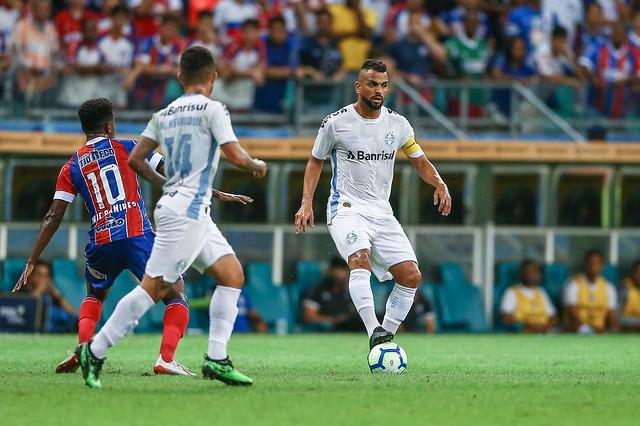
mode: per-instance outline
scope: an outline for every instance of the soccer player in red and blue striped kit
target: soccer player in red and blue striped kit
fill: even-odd
[[[141,280],[153,245],[155,235],[145,209],[137,175],[127,164],[128,158],[137,141],[115,138],[115,125],[112,103],[106,99],[92,99],[83,103],[77,111],[87,143],[71,156],[60,172],[52,205],[43,220],[35,246],[14,291],[26,285],[28,278],[41,254],[59,227],[67,208],[79,194],[83,200],[91,218],[90,240],[85,249],[86,265],[87,295],[80,308],[78,328],[78,343],[88,342],[93,336],[102,311],[102,304],[115,280],[126,268]],[[180,279],[163,300],[166,305],[160,354],[154,367],[156,374],[195,375],[175,360],[174,355],[179,341],[184,334],[189,320],[189,306],[184,290],[184,282]],[[56,373],[71,373],[76,371],[79,365],[74,353],[56,367]],[[214,196],[224,201],[236,201],[245,204],[253,201],[248,197],[214,191]],[[163,173],[163,156],[154,152],[147,157],[147,161],[158,173]]]

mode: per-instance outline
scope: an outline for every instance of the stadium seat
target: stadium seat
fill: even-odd
[[[8,292],[12,290],[15,284],[19,278],[24,268],[26,263],[26,259],[16,258],[6,258],[2,263],[2,278],[0,290]]]
[[[254,262],[248,264],[246,268],[246,290],[249,295],[253,305],[267,323],[272,327],[279,320],[285,320],[288,328],[291,323],[291,313],[287,291],[284,286],[275,286],[272,281],[272,268],[270,263],[264,262]]]
[[[482,295],[480,289],[469,283],[465,276],[461,265],[453,263],[446,263],[441,266],[441,271],[443,282],[437,289],[436,294],[437,301],[439,308],[439,312],[442,316],[442,321],[443,331],[456,332],[484,332],[488,331]]]
[[[503,262],[497,265],[497,275],[496,286],[499,287],[509,286],[515,284],[520,281],[519,272],[519,264],[514,262]]]
[[[434,315],[435,319],[436,332],[442,331],[442,326],[440,322],[440,317],[436,304],[436,289],[439,284],[423,282],[419,288],[419,290],[423,296],[428,300]]]
[[[562,305],[562,297],[564,285],[569,277],[569,273],[568,269],[564,264],[558,263],[551,264],[544,265],[544,271],[543,286],[549,295],[552,302],[559,309]]]
[[[287,291],[290,305],[290,311],[293,317],[296,321],[300,321],[300,306],[302,299],[307,291],[312,287],[318,284],[322,281],[324,275],[322,263],[310,261],[300,261],[296,266],[296,281],[285,286]]]
[[[494,324],[493,331],[500,332],[507,331],[507,327],[504,326],[501,320],[500,309],[500,305],[504,294],[511,284],[499,283],[494,287],[493,296],[493,308],[492,308]]]
[[[611,283],[615,286],[617,286],[618,282],[618,271],[616,266],[612,264],[607,264],[604,269],[602,273],[603,276]]]
[[[52,262],[53,280],[55,285],[62,294],[74,308],[78,312],[81,304],[86,294],[86,287],[84,278],[79,275],[76,261],[68,259],[57,259]]]
[[[386,308],[386,303],[389,295],[393,287],[392,281],[380,282],[372,273],[370,281],[374,300],[374,305],[376,309],[377,316],[383,316],[385,312]]]

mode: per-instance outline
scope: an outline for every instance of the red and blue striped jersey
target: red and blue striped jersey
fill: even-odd
[[[640,75],[640,62],[630,45],[626,43],[617,50],[609,41],[591,46],[580,59],[579,63],[585,67],[599,80],[603,83],[603,87],[599,88],[591,86],[589,96],[592,106],[601,113],[613,118],[620,118],[626,115],[631,93],[628,85],[615,84]]]
[[[113,139],[100,137],[92,140],[75,152],[62,168],[57,181],[54,199],[62,200],[71,203],[79,193],[91,217],[91,227],[89,232],[90,242],[97,245],[107,244],[113,241],[139,236],[152,230],[145,208],[136,172],[131,169],[127,163],[130,154],[136,144],[135,140]],[[162,156],[154,151],[147,159],[154,170],[162,160]]]

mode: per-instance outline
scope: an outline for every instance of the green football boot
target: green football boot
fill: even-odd
[[[99,377],[101,369],[105,359],[98,359],[91,351],[89,347],[90,342],[78,345],[75,351],[75,353],[79,361],[85,383],[88,387],[97,389],[101,388],[101,383]]]
[[[204,377],[214,380],[219,380],[228,385],[243,386],[249,386],[253,384],[253,380],[239,372],[233,365],[232,361],[228,357],[223,360],[211,360],[205,353],[202,371]]]

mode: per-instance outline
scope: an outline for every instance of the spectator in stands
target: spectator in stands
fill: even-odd
[[[133,30],[131,26],[130,18],[127,6],[121,4],[120,0],[103,0],[100,15],[98,22],[98,34],[102,36],[110,32],[112,26],[112,22],[114,10],[116,8],[127,11],[127,25],[122,30],[122,34],[129,37],[133,36]]]
[[[593,2],[587,5],[586,11],[584,25],[579,28],[574,45],[574,51],[577,52],[577,57],[581,56],[586,50],[592,46],[607,42],[606,41],[604,19],[601,6],[597,2]]]
[[[348,266],[343,259],[336,257],[331,260],[329,269],[322,283],[310,289],[304,298],[302,304],[302,321],[307,324],[312,324],[328,326],[337,331],[362,331],[362,325],[357,314],[354,310],[348,290],[349,272]]]
[[[623,284],[620,289],[620,296],[621,314],[620,323],[623,329],[633,331],[640,331],[640,260],[637,260],[632,264],[630,276],[623,280]]]
[[[601,275],[604,268],[604,256],[599,250],[589,250],[584,257],[584,272],[575,275],[567,283],[564,290],[563,303],[568,314],[569,321],[567,327],[569,331],[581,333],[601,333],[608,330],[615,331],[619,329],[619,325],[617,313],[617,296],[615,287]]]
[[[632,25],[628,35],[628,41],[634,51],[635,55],[640,58],[640,8],[634,12],[632,21],[631,22]]]
[[[223,43],[227,44],[233,41],[237,42],[243,38],[244,26],[244,22],[256,20],[258,16],[258,8],[254,3],[246,0],[221,0],[216,7],[214,11],[214,25],[221,35]]]
[[[220,77],[213,88],[212,98],[221,101],[231,109],[238,110],[249,110],[254,104],[255,87],[265,83],[264,68],[266,54],[264,44],[260,37],[259,22],[253,18],[244,22],[241,40],[232,43],[225,51],[225,64],[219,69]]]
[[[264,71],[265,77],[265,83],[256,89],[254,101],[254,109],[270,113],[282,113],[289,80],[295,76],[297,67],[298,51],[294,38],[287,33],[285,18],[281,16],[274,16],[268,23],[268,34],[264,41],[266,58]]]
[[[81,42],[76,46],[74,54],[65,65],[65,75],[59,95],[59,103],[67,107],[77,107],[87,99],[95,98],[99,96],[102,76],[108,72],[103,56],[98,46],[97,39],[97,20],[90,19],[82,22],[82,27]]]
[[[43,261],[38,261],[35,265],[32,273],[28,281],[27,287],[20,290],[20,292],[27,293],[32,296],[44,298],[46,303],[50,303],[49,310],[49,326],[48,328],[50,332],[69,332],[74,330],[77,325],[78,320],[76,311],[70,303],[66,300],[64,296],[55,286],[53,282],[50,264]]]
[[[405,2],[399,3],[397,8],[393,8],[388,14],[386,26],[394,33],[395,39],[402,39],[407,37],[411,30],[411,25],[410,20],[415,19],[415,15],[419,16],[421,23],[424,28],[429,29],[431,23],[431,19],[425,7],[425,0],[406,0]]]
[[[54,19],[54,23],[58,34],[63,55],[66,61],[75,62],[77,59],[77,50],[83,39],[83,23],[89,20],[97,21],[99,18],[97,14],[85,7],[85,0],[67,0],[67,7],[56,14]]]
[[[627,114],[632,98],[631,86],[635,83],[640,71],[640,63],[627,40],[627,36],[624,24],[618,23],[613,25],[610,39],[605,43],[591,46],[579,60],[579,74],[590,83],[589,98],[591,107],[593,112],[612,118],[624,118]]]
[[[315,35],[305,38],[302,42],[299,52],[299,65],[297,73],[299,78],[307,78],[319,81],[330,79],[339,79],[344,77],[344,70],[342,66],[342,56],[336,39],[333,32],[333,17],[325,8],[316,13],[316,31]]]
[[[536,261],[529,259],[524,259],[520,266],[520,283],[509,287],[503,295],[500,306],[500,310],[502,322],[518,331],[533,333],[545,333],[557,325],[558,319],[557,312],[545,290],[540,287],[541,273],[541,267]]]
[[[0,3],[0,77],[10,68],[12,61],[11,49],[13,36],[19,14],[18,7],[20,3],[16,0],[2,0]]]
[[[199,17],[201,12],[206,11],[211,12],[213,17],[213,12],[215,8],[218,4],[220,0],[187,0],[187,25],[189,29],[195,28]]]
[[[516,37],[524,39],[526,43],[527,52],[534,52],[539,46],[547,41],[548,37],[548,33],[541,15],[540,0],[523,0],[522,5],[512,9],[507,18],[506,33],[508,37],[512,38]]]
[[[442,62],[446,57],[446,53],[444,48],[438,41],[434,34],[425,27],[424,22],[420,13],[412,13],[409,17],[409,30],[408,35],[392,45],[389,51],[389,55],[394,59],[399,74],[402,78],[415,85],[419,85],[432,75],[433,62],[438,61]]]
[[[629,19],[630,15],[632,0],[586,0],[589,2],[597,2],[602,9],[604,18],[606,22],[611,24],[616,23],[624,23]]]
[[[492,71],[492,77],[497,80],[510,81],[518,81],[525,83],[536,76],[534,65],[532,59],[527,53],[526,40],[520,37],[510,39],[507,43],[507,47],[506,54],[498,54],[495,59]],[[508,90],[499,89],[494,91],[493,99],[501,113],[507,115],[511,115],[511,102],[510,95]]]
[[[486,78],[487,74],[489,61],[491,57],[491,50],[487,39],[479,29],[482,23],[480,14],[473,10],[467,10],[464,15],[464,31],[447,40],[445,45],[449,76],[456,79],[471,80],[480,80]],[[469,105],[468,116],[473,117],[483,117],[483,109],[487,101],[487,91],[475,88],[469,90]],[[448,111],[452,115],[457,115],[461,112],[458,92],[455,96],[449,99]]]
[[[128,75],[124,84],[124,88],[131,88],[136,83],[133,99],[135,105],[139,107],[156,109],[164,104],[166,98],[173,97],[166,94],[169,81],[174,79],[178,71],[179,54],[183,49],[183,42],[178,33],[180,21],[175,15],[169,14],[164,16],[158,34],[145,39],[140,43],[132,71]]]
[[[360,0],[345,0],[345,4],[330,4],[329,9],[333,17],[333,25],[335,34],[339,37],[339,47],[341,51],[343,59],[343,65],[346,70],[354,73],[358,71],[362,63],[367,57],[371,49],[372,43],[371,44],[372,31],[376,24],[376,20],[375,11],[361,6]]]
[[[458,6],[442,13],[439,18],[446,29],[446,34],[450,36],[465,36],[471,39],[488,39],[488,20],[487,15],[479,10],[480,0],[457,0]],[[475,33],[470,36],[467,30],[465,22],[465,18],[469,12],[477,16],[478,22],[476,26]]]
[[[57,81],[57,76],[59,68],[59,45],[58,36],[54,25],[50,18],[51,5],[49,0],[32,0],[30,4],[31,15],[20,20],[16,27],[13,42],[14,57],[17,63],[16,80],[18,95],[23,96],[29,101],[35,100],[36,95],[41,97],[41,102],[45,104],[53,103],[53,89]]]
[[[252,332],[261,333],[265,333],[268,331],[268,327],[258,311],[254,308],[250,298],[246,291],[242,291],[238,300],[238,312],[233,330],[234,333],[248,333]]]
[[[133,24],[135,35],[138,39],[143,39],[155,36],[159,32],[166,16],[170,15],[175,17],[179,25],[181,19],[182,5],[182,0],[127,0],[127,7],[132,10],[134,15]]]
[[[436,328],[435,317],[428,299],[422,295],[420,291],[416,291],[415,298],[412,307],[407,316],[399,328],[403,331],[414,332],[434,333]]]
[[[203,10],[199,15],[197,20],[195,34],[189,44],[191,46],[196,45],[203,46],[209,49],[215,58],[218,59],[223,53],[221,44],[219,42],[213,23],[213,15],[211,11]]]
[[[131,18],[129,10],[124,6],[118,5],[111,10],[110,25],[108,33],[101,37],[98,42],[98,47],[106,68],[106,72],[101,81],[99,89],[100,96],[109,99],[117,106],[123,109],[127,104],[127,93],[123,86],[133,63],[135,50],[135,46],[131,38],[127,35],[127,29],[130,28],[130,22]]]
[[[585,18],[585,13],[583,0],[564,0],[560,1],[554,0],[542,0],[542,15],[544,22],[544,28],[549,29],[553,29],[557,27],[561,27],[565,29],[567,33],[568,45],[573,46],[575,42],[578,29],[583,23]]]

